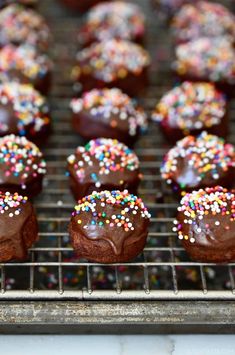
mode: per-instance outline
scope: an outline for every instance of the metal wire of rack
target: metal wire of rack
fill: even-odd
[[[207,324],[206,331],[209,323],[214,325],[213,332],[216,328],[215,324],[229,324],[231,330],[235,312],[232,303],[235,299],[235,263],[220,265],[194,262],[189,259],[172,231],[172,224],[178,204],[172,197],[171,191],[162,183],[159,172],[162,158],[168,147],[157,127],[152,124],[148,133],[140,139],[135,150],[141,161],[141,167],[144,177],[138,193],[146,203],[152,215],[148,241],[143,253],[136,260],[123,264],[103,265],[76,259],[69,243],[67,228],[74,202],[68,187],[68,179],[65,174],[66,166],[66,157],[83,141],[71,130],[69,104],[73,92],[69,74],[76,51],[76,31],[82,19],[64,9],[55,1],[41,0],[41,11],[48,19],[53,31],[55,44],[51,52],[55,62],[54,85],[50,99],[52,115],[54,122],[54,132],[44,152],[48,165],[48,171],[43,192],[35,203],[40,227],[40,240],[29,250],[29,259],[22,263],[1,263],[0,325],[4,325],[5,331],[33,331],[26,326],[36,325],[36,331],[39,324],[47,324],[46,331],[60,331],[60,322],[62,317],[72,333],[74,325],[85,326],[99,323],[122,325],[122,332],[127,323],[146,326],[145,330],[150,332],[156,328],[156,324],[171,324],[171,329],[181,323],[181,330],[185,324]],[[156,21],[148,2],[137,0],[147,13],[149,38],[146,44],[152,55],[151,84],[141,102],[149,113],[163,93],[171,87],[170,70],[171,48],[168,30]],[[230,142],[235,142],[235,125],[231,122]],[[231,120],[235,119],[235,103],[231,102]],[[149,324],[155,324],[154,328],[148,328]],[[222,314],[227,314],[226,322]],[[49,328],[49,324],[54,324],[53,328]],[[75,314],[79,319],[74,320]],[[220,301],[219,309],[216,305]]]

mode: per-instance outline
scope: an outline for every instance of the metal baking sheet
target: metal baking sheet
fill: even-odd
[[[172,231],[172,224],[178,203],[173,199],[171,191],[163,184],[160,178],[159,168],[164,154],[169,147],[156,126],[151,123],[148,135],[142,136],[135,149],[141,161],[141,167],[144,177],[139,193],[148,206],[152,216],[149,236],[145,251],[135,260],[125,264],[103,265],[76,259],[69,243],[67,228],[74,202],[68,187],[68,179],[66,175],[66,158],[82,141],[71,129],[69,103],[73,95],[70,73],[77,48],[76,37],[79,26],[84,18],[63,8],[57,0],[41,0],[39,10],[48,20],[54,36],[54,43],[50,54],[55,62],[54,75],[54,85],[49,98],[54,126],[54,131],[44,151],[48,164],[48,171],[43,192],[35,202],[40,226],[40,240],[29,252],[29,259],[23,263],[15,263],[1,264],[0,327],[2,333],[72,333],[93,332],[97,333],[212,332],[234,332],[235,264],[221,265],[194,262],[189,259]],[[149,114],[159,99],[173,84],[170,67],[172,56],[172,47],[169,31],[163,22],[156,20],[157,14],[153,13],[149,0],[135,0],[143,9],[147,17],[147,27],[146,46],[152,55],[152,65],[150,71],[150,86],[140,101]],[[232,101],[230,109],[231,127],[229,141],[235,143],[235,103]]]

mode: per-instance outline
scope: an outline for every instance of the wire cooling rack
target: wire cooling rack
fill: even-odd
[[[178,202],[173,199],[171,191],[162,183],[159,171],[163,155],[169,147],[155,125],[150,125],[149,133],[142,137],[134,148],[141,161],[141,168],[144,176],[139,192],[152,214],[149,236],[144,252],[136,260],[123,264],[103,265],[76,259],[70,244],[67,229],[71,213],[75,203],[68,187],[68,179],[66,175],[66,157],[73,152],[77,145],[83,144],[82,140],[72,131],[70,120],[69,102],[73,94],[70,72],[77,48],[76,41],[77,29],[83,18],[66,10],[55,0],[41,0],[40,9],[50,23],[54,37],[54,45],[51,51],[51,55],[55,61],[54,84],[50,98],[51,110],[54,126],[54,131],[44,152],[48,165],[48,171],[43,192],[35,202],[40,228],[40,240],[29,250],[29,257],[26,262],[1,264],[0,325],[4,325],[3,331],[26,332],[74,332],[90,330],[99,331],[97,324],[103,326],[102,331],[115,332],[132,331],[131,325],[134,325],[133,331],[180,331],[230,331],[234,320],[235,311],[233,305],[235,298],[235,263],[222,265],[199,263],[190,260],[172,231],[172,222],[175,216]],[[149,114],[159,99],[172,85],[170,66],[172,51],[168,28],[158,22],[148,1],[136,0],[146,13],[148,33],[146,45],[152,56],[151,83],[146,95],[139,100]],[[231,122],[230,141],[235,143],[235,105],[232,101],[230,112]]]

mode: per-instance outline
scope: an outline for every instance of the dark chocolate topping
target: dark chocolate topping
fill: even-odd
[[[221,187],[217,186],[218,187],[203,189],[186,194],[181,201],[181,205],[178,209],[177,221],[173,222],[176,226],[172,230],[177,231],[179,239],[183,240],[188,246],[191,242],[194,245],[199,245],[202,247],[210,247],[216,249],[224,247],[228,250],[230,246],[234,248],[235,234],[235,196],[233,191],[229,191]]]
[[[12,185],[21,186],[22,190],[28,184],[46,173],[46,163],[43,159],[42,154],[38,147],[24,137],[19,137],[12,135],[6,136],[0,139],[0,185]]]
[[[0,260],[10,260],[15,258],[18,259],[24,258],[26,255],[27,249],[37,237],[37,224],[36,219],[33,208],[27,197],[23,197],[17,194],[18,193],[12,194],[8,192],[4,193],[0,192]],[[28,234],[31,232],[31,236]]]
[[[8,6],[0,11],[0,46],[4,46],[10,43],[17,45],[19,45],[23,43],[27,43],[33,46],[35,46],[41,50],[45,50],[48,48],[50,36],[50,32],[48,27],[44,19],[38,13],[31,9],[27,9],[22,6],[18,4],[13,4]]]
[[[75,154],[68,157],[68,169],[70,174],[73,178],[81,183],[93,183],[98,188],[102,185],[107,185],[120,186],[126,183],[134,182],[138,178],[139,172],[139,161],[135,153],[124,144],[112,139],[99,138],[99,139],[92,140],[84,147],[78,147]]]
[[[101,90],[95,89],[88,92],[84,93],[82,97],[77,99],[72,99],[71,106],[73,113],[77,114],[82,113],[89,116],[89,120],[92,120],[98,124],[101,123],[107,126],[107,128],[116,129],[121,132],[127,133],[131,136],[136,136],[140,130],[145,130],[147,127],[147,117],[144,111],[140,108],[135,106],[133,100],[116,87],[111,89],[105,89]]]
[[[149,223],[150,216],[141,199],[135,196],[130,194],[126,191],[121,192],[119,191],[103,191],[99,193],[95,192],[79,201],[72,216],[72,231],[82,235],[91,240],[106,240],[110,245],[115,255],[120,255],[127,240],[131,240],[134,244],[146,231]]]
[[[77,53],[77,64],[74,68],[72,74],[73,78],[78,82],[81,75],[88,75],[93,76],[96,80],[100,80],[106,83],[110,83],[116,80],[126,78],[129,72],[135,75],[140,75],[146,67],[148,67],[150,61],[148,53],[140,46],[129,41],[112,39],[105,41],[95,43],[88,47]]]
[[[49,110],[45,99],[30,85],[26,85],[13,82],[0,84],[0,135],[4,135],[12,133],[17,133],[21,135],[28,135],[33,136],[39,133],[49,126],[50,121],[48,114]]]
[[[235,156],[234,147],[230,144],[226,144],[222,138],[203,132],[197,137],[189,136],[177,142],[177,145],[166,154],[161,170],[162,177],[167,183],[179,185],[181,189],[204,186],[212,186],[218,184],[215,182],[227,176],[230,178],[229,174],[234,172],[235,164]]]

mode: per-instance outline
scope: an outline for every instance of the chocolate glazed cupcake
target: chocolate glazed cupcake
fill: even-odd
[[[164,95],[156,107],[152,115],[152,120],[160,124],[161,129],[163,133],[170,142],[174,143],[185,136],[189,135],[197,135],[206,129],[210,133],[215,134],[219,136],[226,137],[228,129],[227,101],[224,94],[216,89],[216,88],[213,84],[204,82],[183,82],[182,84],[174,88]]]
[[[219,90],[226,93],[228,97],[233,97],[235,88],[235,50],[232,42],[225,37],[216,37],[212,38],[206,37],[202,37],[177,46],[176,49],[176,59],[172,66],[179,80],[186,81],[184,80],[193,81],[206,81],[214,83]]]
[[[0,85],[0,137],[9,134],[14,134],[27,137],[35,143],[42,144],[48,136],[51,129],[50,125],[49,110],[47,103],[44,97],[39,94],[31,85],[26,85],[13,82],[7,82]]]
[[[94,88],[107,88],[114,87],[119,88],[124,92],[131,96],[138,96],[145,89],[148,83],[148,79],[147,72],[150,61],[148,53],[140,46],[134,43],[128,41],[112,39],[105,41],[95,43],[79,52],[77,55],[77,63],[72,72],[72,77],[75,82],[80,84],[83,92],[91,90]]]
[[[90,261],[102,263],[109,263],[126,262],[136,257],[143,249],[145,245],[148,232],[148,228],[150,216],[141,199],[128,193],[128,191],[103,191],[99,193],[95,192],[79,201],[73,213],[69,227],[69,231],[71,239],[72,245],[79,258],[84,258]]]
[[[116,1],[108,4],[106,3],[101,3],[94,7],[88,12],[86,21],[83,27],[79,30],[78,41],[81,46],[87,46],[94,42],[104,41],[112,38],[128,40],[141,44],[143,43],[143,41],[145,30],[145,18],[141,9],[138,5],[131,3],[127,3],[120,1]]]
[[[12,194],[9,192],[0,192],[0,262],[7,262],[13,260],[22,260],[26,259],[28,250],[37,239],[38,237],[38,226],[36,216],[33,207],[26,196],[25,198],[17,193]]]
[[[27,44],[35,47],[44,53],[49,48],[50,40],[50,31],[43,17],[41,16],[34,10],[25,8],[25,7],[18,4],[13,4],[3,8],[0,12],[0,47],[4,47],[5,45],[12,44],[16,45]]]
[[[126,146],[116,140],[101,138],[92,140],[84,147],[78,147],[75,153],[68,157],[68,171],[70,178],[70,186],[76,200],[80,199],[85,196],[95,191],[109,190],[122,189],[120,190],[128,189],[129,192],[136,193],[141,177],[139,169],[139,161],[135,153]]]
[[[85,139],[91,139],[100,137],[117,139],[130,146],[134,144],[141,133],[145,132],[147,129],[147,117],[142,108],[136,106],[133,100],[118,89],[114,88],[112,89],[105,89],[101,90],[95,89],[88,92],[84,93],[82,97],[78,99],[73,99],[71,103],[71,108],[73,112],[73,128]]]
[[[26,84],[32,84],[35,88],[37,90],[46,96],[48,94],[51,84],[52,63],[47,55],[39,53],[35,48],[26,44],[24,44],[19,46],[9,45],[4,46],[0,51],[0,81],[3,82],[10,81],[14,81]]]
[[[14,135],[11,135],[0,138],[0,190],[17,192],[27,194],[27,196],[34,197],[41,191],[43,178],[46,173],[46,163],[39,148],[36,145],[29,141],[24,137],[18,137]]]
[[[178,238],[181,240],[184,247],[191,258],[197,261],[219,263],[230,262],[235,261],[235,198],[234,191],[229,191],[223,187],[217,186],[218,187],[202,189],[186,194],[182,199],[178,211],[177,220],[174,221],[175,226],[172,230],[178,233]]]
[[[195,3],[187,4],[183,6],[176,14],[172,21],[173,34],[176,42],[179,43],[185,42],[202,37],[227,37],[233,41],[234,41],[235,37],[235,17],[227,8],[222,5],[217,3],[213,3],[206,1],[198,1]]]
[[[204,132],[196,138],[196,137],[191,136],[186,137],[180,141],[166,154],[161,170],[162,178],[172,187],[174,191],[180,191],[184,190],[189,191],[201,188],[215,186],[219,184],[225,187],[230,187],[234,184],[235,170],[235,154],[234,147],[230,144],[225,143],[223,139],[213,135]]]

